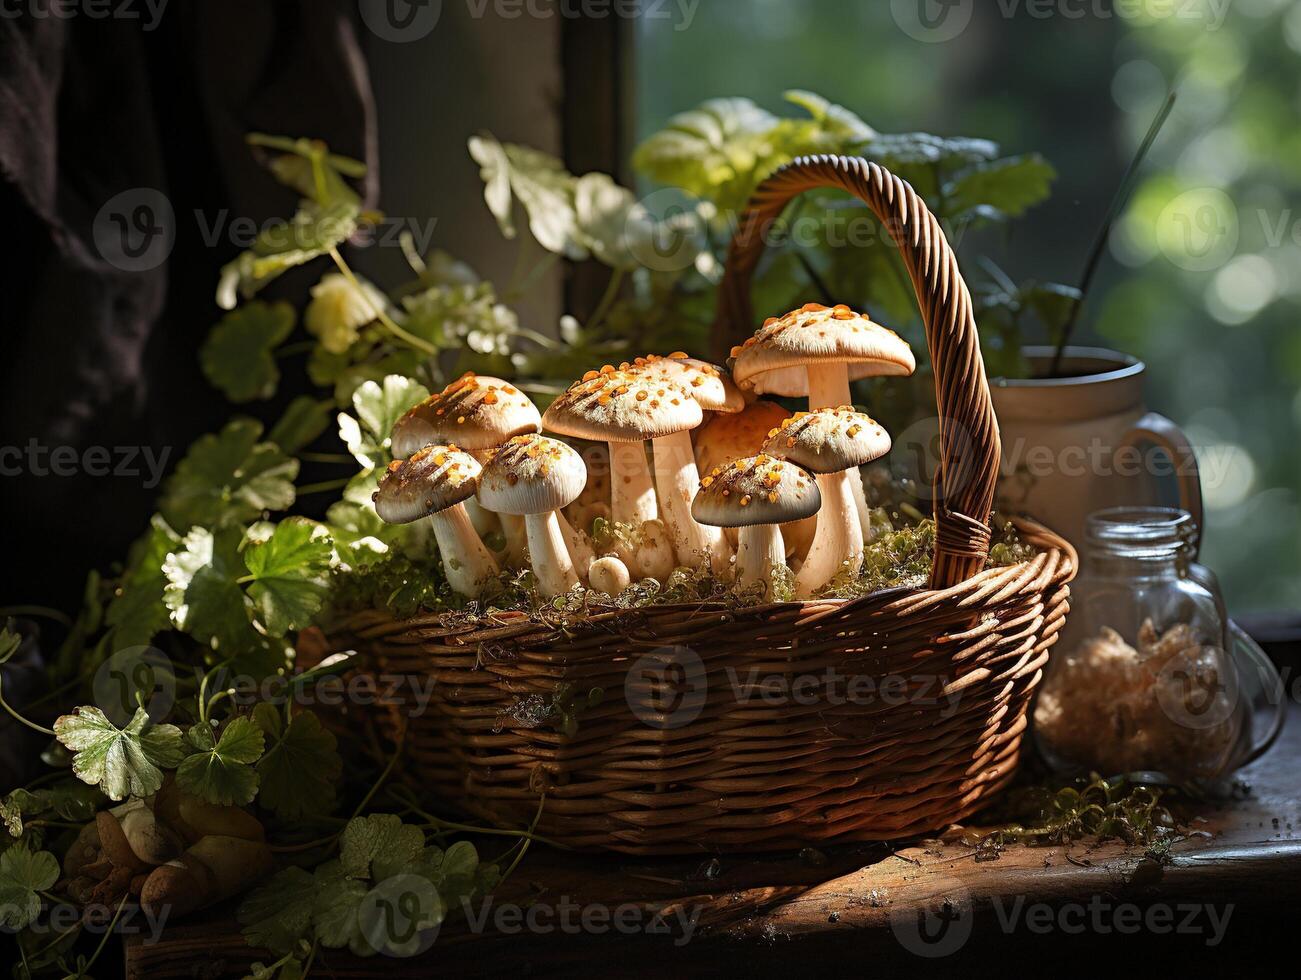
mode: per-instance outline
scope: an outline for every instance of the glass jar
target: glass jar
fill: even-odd
[[[1034,716],[1037,745],[1053,768],[1113,775],[1136,772],[1178,783],[1223,777],[1264,749],[1252,744],[1252,715],[1276,671],[1230,621],[1214,574],[1194,561],[1198,529],[1188,512],[1171,508],[1121,507],[1096,512],[1088,517],[1080,573],[1072,587],[1071,611],[1037,701]],[[1269,741],[1276,732],[1274,723],[1267,723]]]

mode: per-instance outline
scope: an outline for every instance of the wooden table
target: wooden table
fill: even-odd
[[[509,914],[478,934],[463,924],[446,926],[428,951],[415,958],[358,958],[332,951],[312,972],[321,977],[491,976],[507,972],[565,976],[596,970],[615,974],[759,975],[920,970],[926,974],[990,975],[1036,971],[1109,973],[1108,956],[1159,951],[1163,968],[1182,965],[1203,975],[1211,959],[1240,965],[1275,955],[1270,946],[1288,947],[1301,899],[1301,709],[1294,705],[1281,739],[1267,755],[1240,774],[1251,790],[1243,799],[1199,806],[1198,836],[1176,843],[1163,863],[1123,844],[1087,842],[1040,848],[1012,845],[995,861],[979,861],[958,839],[920,842],[894,851],[883,846],[839,847],[821,854],[646,860],[533,851],[496,899]],[[252,961],[274,959],[246,947],[227,911],[200,922],[177,923],[158,944],[128,941],[125,970],[133,978],[241,976]],[[517,928],[512,915],[532,908],[539,931]],[[615,913],[625,917],[622,932],[610,922]]]

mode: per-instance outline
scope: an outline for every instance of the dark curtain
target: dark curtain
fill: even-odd
[[[292,213],[295,196],[268,176],[243,141],[248,131],[323,138],[334,148],[372,164],[368,199],[375,198],[375,115],[352,2],[342,0],[172,0],[157,17],[143,0],[119,7],[134,17],[36,16],[29,13],[0,19],[0,213],[6,246],[4,290],[0,290],[3,376],[0,391],[0,459],[7,586],[0,603],[29,602],[74,606],[87,569],[111,563],[144,527],[159,487],[150,486],[162,462],[170,471],[194,436],[218,427],[231,410],[200,374],[196,350],[220,313],[213,299],[218,268],[240,250],[228,230],[238,217],[260,222]]]

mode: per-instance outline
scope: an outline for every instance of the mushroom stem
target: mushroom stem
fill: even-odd
[[[524,568],[527,564],[527,537],[524,520],[521,516],[501,513],[497,515],[500,521],[506,546],[503,558],[506,565],[511,568]]]
[[[720,574],[728,568],[732,552],[721,528],[701,525],[691,516],[691,508],[700,480],[689,430],[682,430],[653,440],[655,478],[663,520],[668,529],[680,564],[695,568],[703,557],[707,557],[715,574]]]
[[[609,442],[611,498],[611,517],[614,522],[637,527],[646,521],[659,519],[654,487],[646,458],[644,442]]]
[[[482,539],[500,528],[497,516],[480,505],[476,498],[470,497],[463,502],[471,522],[476,532]]]
[[[806,364],[808,382],[808,411],[852,405],[848,369],[845,364],[836,362]],[[859,471],[855,468],[851,482],[854,504],[858,512],[860,535],[870,527],[870,511]]]
[[[852,498],[851,475],[857,470],[845,470],[840,472],[819,475],[817,479],[822,498],[822,506],[818,513],[815,535],[808,554],[796,577],[795,590],[797,599],[809,599],[847,566],[854,577],[862,568],[862,538],[858,514]]]
[[[459,503],[430,516],[444,570],[449,583],[456,592],[475,599],[484,591],[484,586],[498,574],[498,567],[493,557],[476,533],[464,505]]]
[[[524,522],[526,528],[531,565],[536,578],[538,591],[543,597],[548,598],[566,592],[579,582],[555,510],[542,513],[525,515]]]
[[[785,561],[785,547],[780,527],[771,523],[740,527],[737,556],[737,585],[744,590],[756,582],[764,583],[764,600],[772,601],[773,596],[773,570]]]
[[[554,512],[573,565],[582,580],[586,581],[586,571],[594,560],[594,551],[585,533],[573,527],[561,511]]]

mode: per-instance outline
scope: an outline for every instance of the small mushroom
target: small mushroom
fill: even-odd
[[[456,445],[484,464],[490,452],[514,436],[540,432],[541,416],[529,397],[512,384],[499,378],[468,372],[437,393],[432,395],[403,415],[394,425],[391,441],[393,456],[402,459],[429,445]],[[499,521],[506,541],[505,563],[511,567],[523,567],[526,544],[523,522],[512,516],[507,516]],[[472,522],[481,536],[492,532],[492,521],[473,497],[464,502]]]
[[[788,460],[818,475],[823,504],[818,516],[816,532],[807,557],[796,576],[796,597],[809,599],[845,567],[855,577],[861,569],[863,546],[863,531],[851,489],[858,467],[882,456],[890,450],[890,437],[881,426],[869,417],[846,407],[795,414],[772,431],[763,448],[772,455]]]
[[[741,412],[733,414],[716,413],[693,433],[698,472],[707,474],[733,460],[760,452],[769,432],[790,415],[789,411],[775,402],[761,399],[748,404]],[[810,517],[800,521],[786,523],[781,529],[786,548],[786,558],[792,566],[806,555],[815,533],[816,517]],[[734,549],[737,543],[738,533],[736,528],[725,528],[724,532]]]
[[[475,458],[452,445],[425,446],[407,459],[392,462],[373,497],[378,515],[388,523],[409,523],[429,516],[436,537],[445,574],[453,589],[464,596],[477,598],[498,573],[496,561],[473,529],[463,502],[474,495],[482,467]]]
[[[591,563],[588,574],[591,589],[616,597],[631,584],[631,578],[627,566],[617,556],[609,555],[597,559]]]
[[[560,434],[609,443],[611,498],[611,519],[616,523],[639,529],[643,522],[659,519],[659,510],[644,447],[645,441],[696,427],[703,417],[699,404],[676,384],[614,369],[608,365],[599,372],[590,371],[552,403],[543,415],[544,428]],[[637,578],[645,572],[635,555],[624,555],[630,570]]]
[[[843,304],[830,307],[811,302],[778,318],[769,318],[754,335],[732,351],[734,376],[739,386],[758,392],[793,397],[807,397],[809,411],[851,404],[850,381],[869,377],[907,375],[915,371],[915,360],[909,344],[896,334]],[[869,509],[860,477],[850,483],[861,526],[868,527]]]
[[[742,590],[761,583],[765,600],[773,599],[775,570],[784,564],[785,549],[779,524],[805,518],[816,513],[821,505],[821,497],[815,479],[798,466],[765,453],[734,461],[712,471],[703,479],[693,505],[693,514],[698,521],[717,526],[731,526],[740,528],[736,567],[736,583]]]
[[[478,494],[484,506],[499,513],[524,516],[530,560],[540,594],[549,597],[566,592],[578,583],[578,577],[556,513],[579,495],[586,480],[586,469],[580,455],[565,443],[543,436],[516,436],[492,454],[480,477]]]
[[[692,501],[699,485],[699,476],[689,429],[680,429],[653,439],[653,461],[661,516],[670,533],[679,563],[693,567],[707,557],[716,575],[725,572],[731,560],[731,550],[721,529],[697,523],[691,515]],[[665,357],[650,355],[622,365],[620,369],[677,386],[691,396],[704,411],[732,414],[744,409],[744,399],[729,377],[715,365],[676,352]]]

